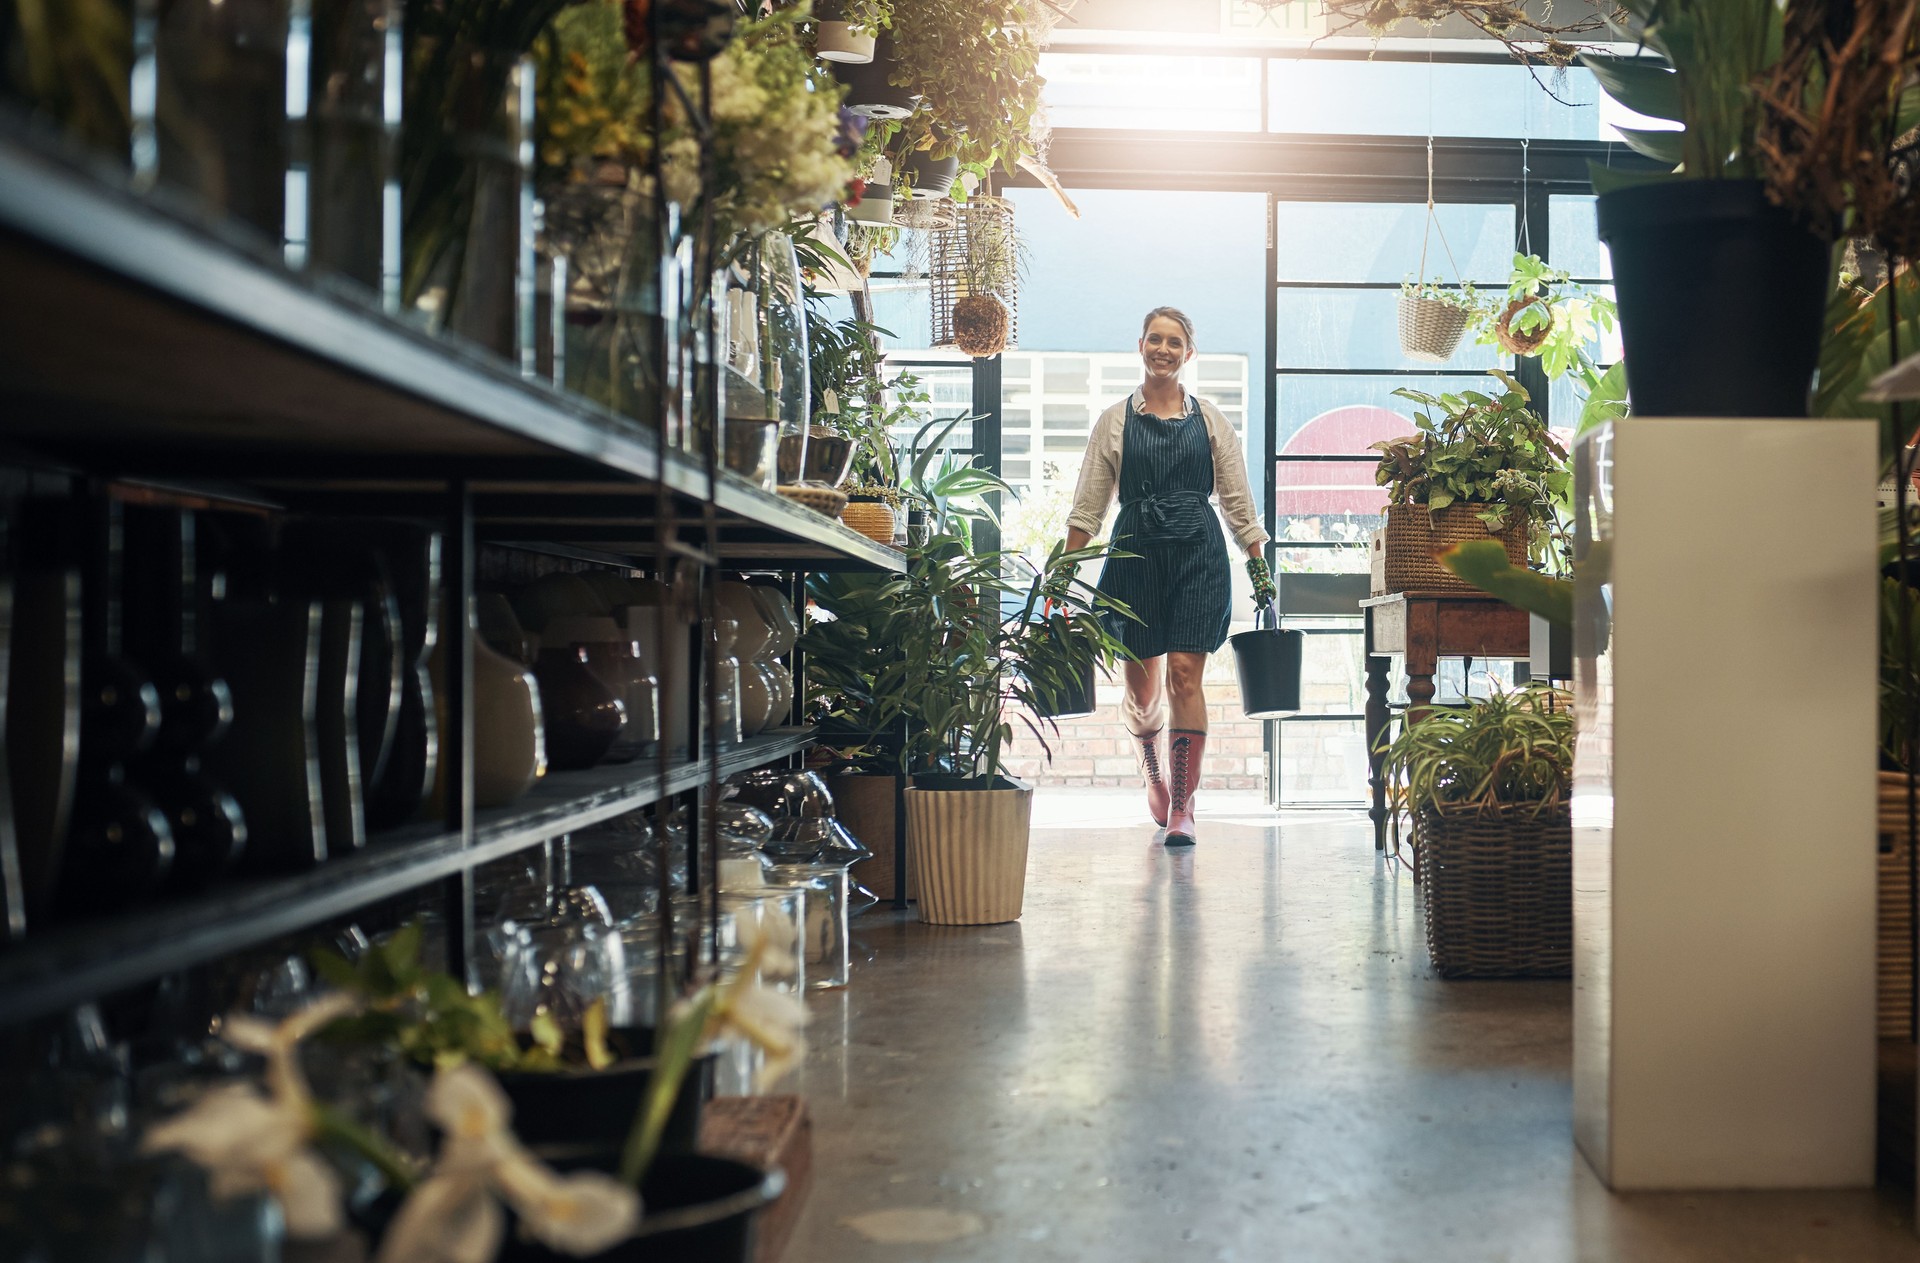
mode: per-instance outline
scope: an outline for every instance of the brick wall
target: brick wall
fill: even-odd
[[[1040,786],[1116,787],[1137,784],[1138,778],[1131,742],[1118,707],[1123,690],[1118,680],[1100,682],[1097,711],[1086,718],[1059,722],[1057,737],[1047,736],[1054,755],[1050,766],[1025,726],[1016,718],[1014,758],[1010,760],[1016,775]],[[1224,647],[1209,659],[1205,678],[1210,732],[1205,770],[1205,785],[1218,789],[1264,790],[1267,781],[1261,723],[1243,717],[1231,648]]]

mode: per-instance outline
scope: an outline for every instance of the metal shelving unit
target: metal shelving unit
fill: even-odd
[[[448,611],[469,608],[483,544],[500,545],[564,560],[653,570],[671,555],[712,571],[904,570],[902,554],[658,440],[658,429],[521,375],[511,363],[382,311],[372,297],[297,275],[253,240],[206,221],[159,190],[135,193],[121,174],[0,123],[0,273],[8,277],[8,301],[0,306],[0,463],[49,486],[132,484],[183,502],[424,522],[443,534],[442,598]],[[223,881],[207,893],[86,920],[29,927],[25,940],[0,946],[0,1027],[9,1027],[306,929],[394,896],[438,886],[446,901],[448,968],[463,975],[474,938],[472,870],[549,838],[710,786],[738,772],[793,758],[811,742],[810,729],[780,729],[703,758],[552,774],[514,807],[480,812],[473,807],[472,657],[463,636],[443,638],[445,796],[440,820],[375,835],[365,849],[297,874]]]
[[[561,834],[583,829],[704,784],[710,772],[706,759],[678,762],[663,778],[642,763],[549,775],[515,806],[478,813],[470,840],[433,823],[380,835],[365,850],[297,875],[226,882],[202,896],[157,905],[129,914],[70,923],[0,954],[0,1028],[45,1015],[101,994],[145,982],[302,929],[501,858]],[[793,728],[763,734],[719,755],[716,771],[722,778],[791,756],[812,742],[811,728]]]

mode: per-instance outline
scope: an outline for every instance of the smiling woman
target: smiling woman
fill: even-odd
[[[1197,350],[1193,323],[1182,311],[1162,306],[1147,313],[1138,346],[1145,377],[1128,398],[1107,408],[1093,428],[1068,524],[1067,550],[1081,549],[1098,532],[1117,490],[1121,507],[1111,538],[1117,553],[1105,563],[1099,588],[1132,612],[1132,618],[1110,613],[1110,629],[1136,659],[1125,665],[1126,694],[1122,706],[1147,789],[1149,812],[1172,846],[1194,845],[1193,797],[1200,780],[1207,738],[1207,713],[1202,681],[1207,657],[1225,642],[1231,614],[1231,569],[1211,498],[1216,492],[1237,546],[1246,551],[1257,606],[1272,601],[1273,591],[1261,550],[1269,540],[1255,510],[1239,440],[1216,406],[1184,390],[1179,375]],[[1171,710],[1164,773],[1159,745]]]

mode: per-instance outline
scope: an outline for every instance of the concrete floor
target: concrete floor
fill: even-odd
[[[1375,859],[1362,815],[1300,811],[1275,822],[1251,795],[1208,795],[1199,848],[1170,854],[1136,818],[1132,794],[1044,790],[1038,801],[1024,917],[1016,924],[968,929],[928,927],[878,908],[859,924],[852,986],[815,997],[814,1051],[799,1079],[815,1120],[815,1186],[787,1259],[799,1263],[1199,1260],[1472,1263],[1920,1260],[1907,1209],[1889,1193],[1610,1196],[1575,1152],[1570,1137],[1570,992],[1568,983],[1443,983],[1427,969],[1414,886]]]

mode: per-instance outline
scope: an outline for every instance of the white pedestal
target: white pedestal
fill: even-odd
[[[1575,871],[1575,1138],[1596,1171],[1615,1190],[1869,1186],[1874,1176],[1877,607],[1874,426],[1866,421],[1631,418],[1585,436],[1575,451],[1580,543],[1575,662],[1579,734],[1573,807]]]

